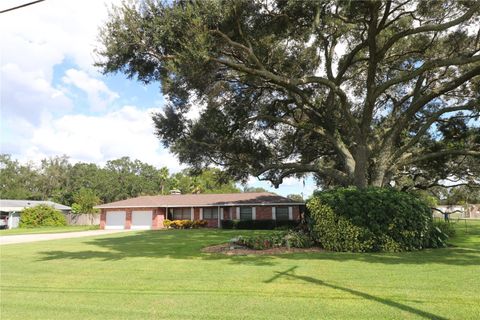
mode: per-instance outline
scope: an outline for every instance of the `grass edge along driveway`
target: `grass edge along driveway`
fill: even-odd
[[[458,223],[458,236],[453,240],[450,248],[391,254],[374,253],[368,254],[334,253],[329,252],[272,256],[230,256],[200,253],[202,247],[227,241],[235,235],[269,231],[196,230],[147,231],[124,233],[99,237],[59,240],[1,247],[1,288],[0,315],[2,319],[134,319],[142,318],[189,319],[429,319],[475,319],[480,312],[478,302],[480,298],[480,222],[471,222],[467,231]]]
[[[66,226],[48,227],[24,228],[4,229],[0,230],[0,236],[14,235],[33,234],[56,233],[76,232],[81,231],[96,230],[100,229],[98,225],[70,225]]]

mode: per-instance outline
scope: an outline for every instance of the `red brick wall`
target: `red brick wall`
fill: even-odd
[[[144,211],[149,210],[153,211],[152,220],[152,229],[158,229],[163,228],[163,220],[166,219],[166,208],[155,208],[144,207],[140,208],[125,208],[105,209],[101,209],[100,216],[100,229],[104,229],[106,221],[106,211],[126,211],[125,229],[131,229],[131,223],[132,211]],[[256,220],[267,220],[272,219],[272,206],[256,206]],[[223,207],[223,219],[226,220],[236,219],[236,207]],[[300,220],[300,210],[299,206],[292,206],[292,212],[293,220]],[[200,208],[194,208],[194,220],[200,220]],[[218,220],[208,220],[208,227],[218,227]]]
[[[224,207],[223,210],[224,210],[223,215],[223,220],[232,220],[230,213],[230,207]]]
[[[272,219],[272,206],[256,206],[256,220],[268,220]],[[225,207],[224,210],[224,215],[223,220],[235,220],[236,218],[236,207]],[[299,206],[285,206],[288,207],[292,207],[292,219],[295,220],[299,220],[300,218],[300,210]]]
[[[200,220],[200,208],[196,207],[194,209],[194,220]]]
[[[105,209],[101,209],[100,214],[100,229],[105,229],[106,217],[106,211]]]
[[[125,229],[131,229],[132,212],[133,210],[131,208],[127,208],[129,209],[126,209],[126,214]]]
[[[256,220],[271,220],[272,218],[272,207],[270,206],[257,206],[255,210],[256,210]]]
[[[164,228],[163,222],[166,218],[166,209],[164,208],[156,208],[155,210],[154,208],[152,227],[152,229],[159,229]]]
[[[292,214],[293,216],[293,220],[299,220],[300,218],[300,210],[299,206],[293,206],[292,210],[293,210]]]

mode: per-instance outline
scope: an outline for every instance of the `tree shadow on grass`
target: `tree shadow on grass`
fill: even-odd
[[[90,239],[84,239],[85,244],[96,247],[92,250],[86,250],[80,251],[52,250],[40,252],[43,256],[40,260],[72,259],[76,260],[93,259],[108,261],[122,260],[128,258],[165,258],[180,259],[229,260],[233,263],[251,264],[259,266],[276,264],[278,259],[307,260],[356,261],[378,264],[439,264],[465,266],[470,265],[480,265],[480,250],[472,248],[461,248],[457,247],[400,253],[343,253],[331,252],[286,254],[274,256],[265,255],[230,256],[222,254],[201,253],[201,249],[208,246],[228,242],[228,240],[240,234],[253,234],[259,231],[193,230],[169,230],[167,231],[148,231],[118,234]]]
[[[227,242],[240,233],[234,231],[206,230],[163,230],[161,231],[147,231],[131,233],[117,234],[114,236],[100,237],[85,241],[86,245],[92,245],[99,248],[99,250],[70,251],[60,250],[52,250],[40,252],[43,256],[40,260],[45,261],[63,259],[83,260],[88,259],[94,259],[106,261],[114,261],[129,258],[161,258],[184,259],[192,260],[196,259],[211,260],[219,260],[228,259],[235,263],[239,263],[250,264],[259,266],[266,265],[273,265],[274,256],[258,256],[254,255],[244,256],[229,256],[222,254],[210,254],[201,252],[202,248],[209,246]],[[255,231],[245,231],[242,233],[255,233]]]
[[[313,278],[313,277],[297,275],[294,273],[298,266],[294,266],[282,272],[275,272],[276,274],[271,278],[264,281],[264,283],[271,283],[278,279],[282,277],[287,277],[307,282],[341,291],[342,291],[361,298],[383,304],[387,306],[395,308],[421,317],[427,319],[445,320],[448,319],[443,317],[415,308],[392,300],[372,295],[367,293],[341,286],[332,284],[319,279]]]
[[[436,264],[460,266],[476,266],[480,265],[480,250],[468,248],[448,247],[450,248],[432,249],[428,249],[420,251],[395,253],[358,253],[336,252],[327,252],[312,254],[297,254],[294,256],[285,255],[284,258],[291,259],[304,259],[329,260],[342,262],[349,261],[354,261],[378,264],[396,265],[397,264],[415,265],[428,264]]]

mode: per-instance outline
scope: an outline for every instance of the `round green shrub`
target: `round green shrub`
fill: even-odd
[[[50,206],[46,205],[39,205],[34,207],[24,209],[21,214],[20,222],[19,226],[22,228],[28,228],[44,226],[63,226],[68,225],[65,216],[59,211]]]
[[[444,246],[446,237],[439,229],[433,227],[431,208],[417,196],[389,188],[372,188],[363,189],[351,188],[340,188],[323,192],[317,192],[307,205],[311,216],[310,228],[315,239],[326,249],[336,251],[350,251],[354,252],[383,251],[393,252],[417,250],[422,248]]]

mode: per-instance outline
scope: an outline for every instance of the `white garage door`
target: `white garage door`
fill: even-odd
[[[133,211],[132,214],[132,218],[131,229],[151,229],[152,225],[152,211]]]
[[[105,229],[124,229],[125,225],[126,213],[125,211],[114,211],[108,212],[107,210],[106,217],[106,222]]]

